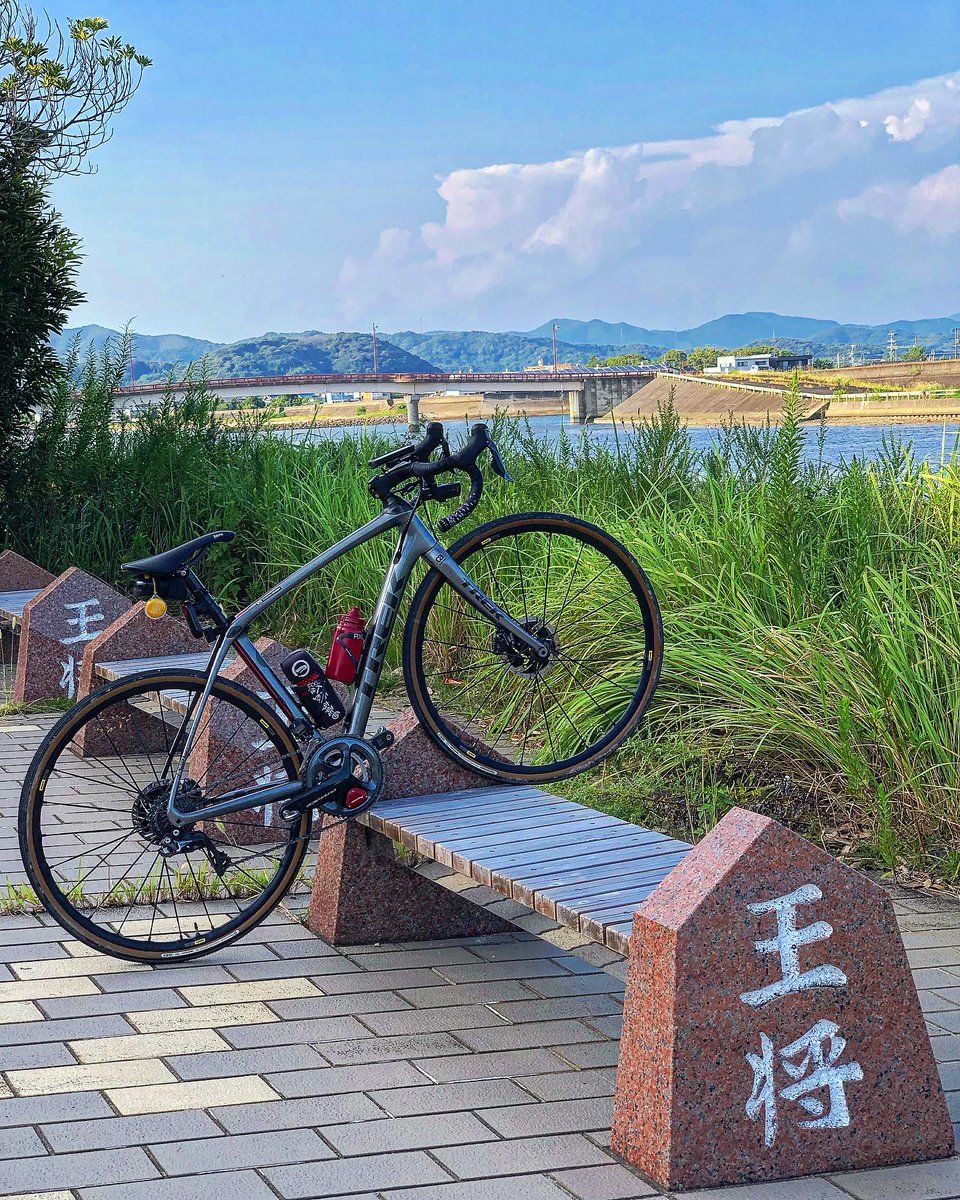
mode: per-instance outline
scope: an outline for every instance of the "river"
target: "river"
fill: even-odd
[[[873,459],[880,453],[885,434],[892,434],[912,444],[915,457],[937,465],[957,449],[960,438],[960,423],[950,422],[944,424],[846,425],[826,425],[824,460],[835,463],[855,457]],[[530,428],[538,436],[556,440],[564,428],[573,439],[583,437],[595,443],[614,444],[618,433],[623,436],[622,426],[617,432],[610,424],[595,424],[584,427],[572,426],[562,416],[535,416],[528,419]],[[286,435],[298,440],[357,436],[360,426],[343,426],[320,430],[294,431]],[[689,431],[695,449],[705,449],[716,442],[716,429],[693,427]],[[406,434],[403,425],[370,423],[366,429],[401,438]],[[811,425],[805,428],[809,458],[817,459],[819,425]],[[447,421],[446,426],[453,442],[473,422]]]

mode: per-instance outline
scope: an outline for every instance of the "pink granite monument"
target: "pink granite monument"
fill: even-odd
[[[130,608],[130,602],[111,586],[75,567],[70,567],[25,605],[13,700],[20,703],[61,697],[71,699],[77,697],[81,662],[86,646]]]
[[[707,1188],[941,1158],[953,1153],[954,1137],[922,1014],[889,898],[875,883],[771,819],[735,808],[667,877],[637,911],[633,928],[611,1147],[624,1158],[667,1189]]]

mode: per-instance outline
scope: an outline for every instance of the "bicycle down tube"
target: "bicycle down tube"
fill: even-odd
[[[179,811],[175,802],[214,682],[232,646],[258,676],[289,721],[303,721],[304,715],[286,686],[259,653],[248,635],[251,624],[268,608],[326,566],[384,532],[401,527],[401,533],[368,628],[368,642],[361,662],[360,677],[346,730],[350,736],[363,738],[404,591],[416,561],[423,556],[471,606],[484,615],[500,630],[514,636],[539,655],[544,651],[538,639],[497,605],[456,562],[406,501],[396,500],[366,524],[328,548],[240,612],[230,624],[215,649],[208,664],[206,684],[189,723],[166,811],[172,826],[208,820],[251,807],[293,799],[304,787],[300,780],[255,789],[191,811]]]

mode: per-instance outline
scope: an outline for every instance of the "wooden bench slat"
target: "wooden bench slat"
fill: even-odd
[[[39,594],[40,589],[29,589],[0,593],[0,622],[14,628],[21,623],[24,609],[27,603]]]
[[[204,670],[209,662],[211,654],[202,652],[195,654],[176,655],[137,659],[120,660],[96,663],[96,673],[109,682],[143,670],[168,669],[187,669]],[[229,657],[225,665],[234,660]]]

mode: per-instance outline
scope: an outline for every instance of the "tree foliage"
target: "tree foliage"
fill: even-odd
[[[925,361],[928,356],[928,352],[927,347],[918,343],[908,348],[902,355],[902,361],[913,362]]]
[[[23,426],[31,410],[44,399],[63,373],[49,340],[50,332],[63,329],[69,310],[83,298],[73,284],[79,257],[79,242],[61,223],[59,215],[48,203],[41,183],[28,173],[0,173],[0,247],[3,253],[0,274],[0,515],[2,519],[5,496],[12,482]]]
[[[108,22],[99,16],[69,21],[66,31],[48,17],[42,22],[17,0],[0,0],[0,156],[11,169],[27,169],[47,179],[83,171],[89,152],[111,138],[110,121],[130,101],[152,61],[117,36],[107,34]]]

